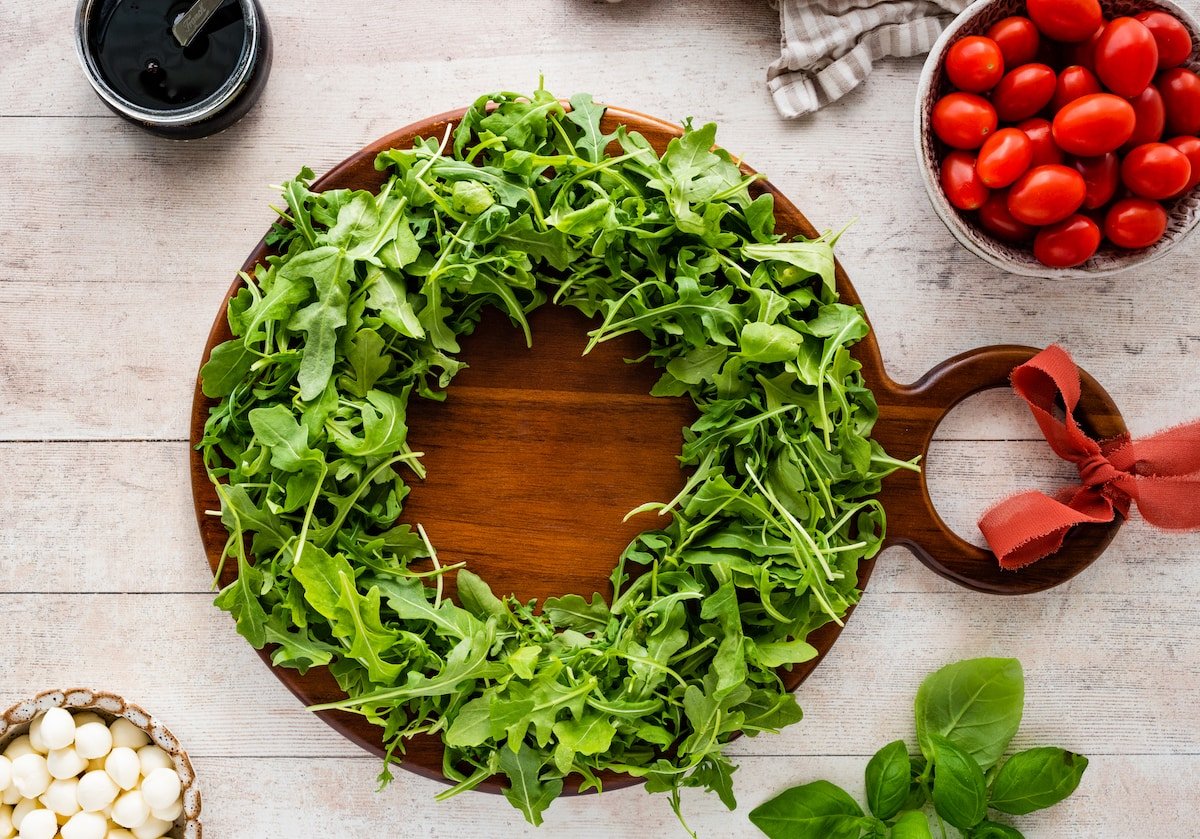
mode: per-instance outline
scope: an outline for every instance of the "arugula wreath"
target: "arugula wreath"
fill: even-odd
[[[775,671],[816,655],[804,638],[857,602],[857,565],[880,548],[886,519],[876,496],[882,477],[903,466],[868,438],[878,411],[847,348],[869,332],[861,311],[836,300],[832,236],[783,242],[776,234],[771,194],[751,195],[753,181],[715,141],[716,126],[686,126],[660,158],[636,131],[601,132],[603,107],[578,94],[566,109],[545,89],[528,96],[504,92],[479,97],[449,138],[382,153],[375,166],[390,173],[379,192],[309,189],[310,169],[282,186],[287,209],[267,240],[276,250],[228,303],[232,340],[217,346],[202,369],[203,393],[216,399],[199,446],[229,533],[222,560],[237,561],[237,578],[215,598],[254,648],[273,643],[272,662],[301,671],[326,664],[348,698],[324,707],[355,711],[382,727],[389,762],[417,732],[440,733],[449,797],[499,772],[511,779],[507,797],[535,825],[572,772],[598,790],[602,769],[644,777],[650,791],[669,791],[677,813],[681,786],[706,787],[734,807],[725,742],[738,733],[772,732],[800,719],[801,711]],[[461,566],[440,567],[425,533],[395,524],[409,487],[401,469],[423,477],[419,455],[408,446],[405,416],[410,397],[440,400],[460,367],[458,337],[473,332],[484,306],[499,306],[530,339],[526,314],[548,301],[600,318],[587,347],[634,330],[650,339],[649,360],[664,371],[652,394],[691,397],[701,416],[686,430],[680,462],[694,471],[677,498],[643,506],[670,515],[667,527],[639,535],[622,553],[612,574],[612,602],[570,594],[538,604],[495,595],[484,580]],[[458,604],[443,596],[442,574],[457,571]],[[434,558],[432,572],[412,569],[423,558]]]

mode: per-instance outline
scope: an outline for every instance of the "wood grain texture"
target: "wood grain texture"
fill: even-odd
[[[856,220],[839,245],[895,381],[913,381],[941,360],[983,344],[1063,342],[1112,395],[1136,436],[1193,418],[1200,400],[1200,321],[1194,288],[1200,257],[1195,237],[1156,265],[1117,278],[1056,284],[1006,276],[959,248],[928,205],[913,158],[910,119],[920,60],[883,62],[860,90],[809,120],[780,121],[764,88],[765,68],[780,50],[775,12],[753,0],[521,0],[386,7],[360,0],[328,4],[263,2],[279,42],[268,91],[246,121],[214,139],[185,145],[153,140],[105,113],[76,66],[70,43],[71,0],[7,0],[0,10],[0,441],[0,694],[0,706],[57,683],[86,682],[130,696],[169,723],[196,758],[212,836],[331,837],[396,834],[481,839],[504,836],[680,836],[664,799],[635,790],[555,803],[542,830],[532,830],[489,795],[432,802],[441,785],[405,773],[382,795],[372,793],[378,763],[302,710],[212,605],[187,484],[186,434],[196,356],[231,274],[271,220],[271,187],[307,164],[320,171],[384,132],[497,87],[527,89],[544,70],[549,88],[564,95],[583,89],[648,113],[721,121],[720,142],[754,162],[822,228]],[[703,837],[753,837],[747,810],[787,785],[825,776],[858,792],[865,756],[911,729],[911,698],[921,675],[952,659],[981,654],[1019,655],[1026,667],[1030,697],[1018,747],[1054,742],[1094,756],[1084,783],[1068,803],[1020,821],[1030,839],[1184,836],[1200,772],[1193,703],[1200,684],[1195,603],[1200,592],[1200,544],[1194,536],[1157,533],[1135,520],[1121,529],[1101,561],[1051,592],[1014,599],[982,598],[930,573],[903,548],[881,554],[864,601],[836,649],[798,692],[807,718],[784,735],[737,742],[739,811],[730,815],[713,799],[685,793],[686,812]],[[1055,489],[1070,478],[1011,395],[997,391],[969,399],[938,428],[927,468],[932,496],[942,517],[969,538],[981,509],[1017,488]]]

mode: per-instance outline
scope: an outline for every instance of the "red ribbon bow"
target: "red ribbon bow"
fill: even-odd
[[[1166,530],[1200,530],[1200,421],[1172,428],[1136,442],[1125,436],[1097,444],[1078,427],[1073,415],[1080,398],[1079,371],[1067,352],[1054,344],[1012,372],[1012,387],[1027,403],[1054,453],[1078,466],[1081,484],[1061,491],[1055,499],[1036,491],[1020,493],[992,507],[979,521],[980,528],[1003,569],[1016,569],[1059,551],[1068,531],[1077,524],[1111,522],[1117,513],[1126,518],[1133,503],[1148,523]],[[1066,412],[1063,420],[1053,415],[1057,397],[1061,397]]]

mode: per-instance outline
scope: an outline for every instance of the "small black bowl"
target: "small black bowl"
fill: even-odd
[[[244,116],[258,99],[265,87],[272,61],[272,41],[267,21],[257,0],[238,0],[244,32],[241,50],[229,76],[214,92],[202,99],[174,107],[165,104],[161,107],[153,107],[131,101],[105,75],[93,35],[99,22],[125,0],[80,0],[76,18],[76,48],[81,63],[92,87],[109,108],[124,119],[156,135],[178,139],[192,139],[217,133],[232,125]]]

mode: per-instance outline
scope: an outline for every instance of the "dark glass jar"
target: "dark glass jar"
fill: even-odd
[[[146,64],[137,78],[154,80],[154,73],[168,74],[147,56],[156,51],[136,42],[138,28],[128,29],[130,14],[135,24],[144,23],[135,16],[148,8],[158,13],[146,22],[147,41],[160,45],[168,35],[170,25],[160,0],[80,0],[76,23],[76,45],[80,61],[93,88],[109,108],[123,118],[152,133],[176,139],[192,139],[217,133],[241,119],[259,98],[266,84],[272,62],[272,43],[268,25],[257,0],[239,0],[222,11],[241,15],[227,28],[243,27],[240,49],[230,48],[229,33],[224,33],[225,62],[215,67],[216,51],[206,57],[203,43],[193,42],[193,47],[167,58],[180,62],[183,71],[219,72],[220,77],[208,80],[212,90],[201,97],[184,95],[162,84],[161,99],[153,93],[140,96],[141,90],[151,90],[151,85],[131,86],[129,75],[119,76],[113,68],[134,61]],[[126,29],[119,36],[106,37],[109,25],[116,14],[122,14]],[[169,7],[186,9],[189,3],[178,0]],[[204,58],[212,58],[205,67]]]

